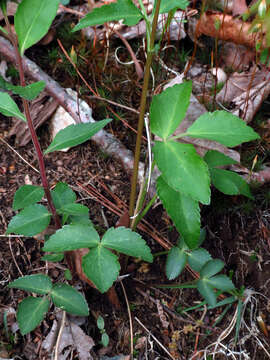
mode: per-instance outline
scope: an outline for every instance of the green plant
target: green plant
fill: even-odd
[[[33,330],[43,319],[46,313],[48,312],[50,304],[50,300],[58,307],[65,311],[69,312],[69,313],[81,316],[87,316],[89,313],[88,306],[83,296],[70,285],[63,283],[52,284],[51,280],[48,276],[41,274],[36,274],[19,278],[9,284],[8,287],[20,289],[44,296],[40,297],[36,297],[30,296],[22,300],[19,305],[17,313],[17,318],[22,335],[24,335]]]
[[[200,204],[210,204],[210,183],[226,194],[233,195],[240,194],[252,198],[249,188],[245,181],[237,174],[219,167],[232,164],[234,160],[216,151],[209,151],[203,159],[197,154],[193,145],[181,143],[176,140],[184,137],[199,138],[213,140],[229,147],[234,147],[244,142],[257,139],[258,135],[240,119],[233,115],[224,111],[203,114],[184,133],[172,136],[183,119],[189,104],[191,91],[191,81],[176,85],[153,97],[150,109],[150,125],[152,134],[156,136],[153,149],[154,161],[161,173],[157,181],[157,195],[143,208],[146,192],[146,184],[137,199],[138,215],[128,228],[121,227],[108,229],[101,239],[90,220],[87,207],[76,203],[76,194],[64,183],[60,183],[51,191],[47,180],[44,162],[44,156],[50,152],[81,144],[90,138],[112,120],[108,119],[95,123],[72,125],[58,133],[46,151],[42,153],[32,122],[27,99],[32,99],[43,89],[45,84],[41,82],[26,86],[24,77],[21,57],[26,49],[38,41],[47,31],[56,13],[59,1],[53,0],[22,0],[15,15],[15,28],[18,38],[12,33],[6,14],[6,1],[0,1],[8,28],[7,35],[14,46],[20,73],[21,86],[15,86],[3,82],[3,86],[22,97],[25,111],[25,115],[21,113],[16,104],[8,94],[0,92],[0,111],[7,116],[15,116],[28,123],[40,168],[42,187],[34,186],[23,186],[14,195],[13,210],[21,210],[12,219],[8,226],[7,234],[14,233],[32,236],[46,229],[53,218],[57,230],[44,244],[43,251],[50,252],[42,258],[51,261],[62,259],[66,251],[88,248],[89,252],[83,256],[82,267],[85,274],[101,292],[106,292],[117,278],[121,267],[116,254],[121,253],[137,257],[149,262],[153,260],[150,250],[140,235],[133,231],[143,215],[147,212],[158,195],[180,234],[182,238],[178,246],[172,248],[167,259],[166,273],[170,279],[177,277],[187,263],[196,271],[200,272],[200,278],[191,284],[181,287],[196,287],[210,305],[215,306],[218,294],[223,291],[234,292],[233,282],[224,275],[217,275],[224,265],[223,261],[212,259],[207,251],[199,247],[201,243]],[[186,0],[163,1],[155,0],[153,13],[148,16],[141,0],[139,0],[140,9],[135,6],[131,0],[120,0],[95,9],[79,22],[72,31],[76,31],[85,27],[122,19],[126,25],[134,25],[142,19],[146,20],[147,38],[147,55],[141,99],[130,200],[129,212],[130,218],[134,217],[139,158],[144,121],[151,63],[155,52],[155,34],[159,13],[173,12],[178,7],[185,9],[188,3]],[[76,291],[64,283],[53,285],[48,277],[40,275],[39,288],[31,288],[27,276],[16,280],[9,286],[44,294],[43,298],[26,298],[24,312],[20,304],[18,311],[19,324],[23,334],[32,330],[41,320],[49,307],[49,297],[53,300],[54,304],[67,311],[71,311],[62,297],[57,295],[62,291]],[[31,306],[37,314],[30,322],[24,315]],[[49,209],[38,203],[45,194]],[[34,18],[30,15],[34,12],[38,15]],[[41,19],[45,20],[41,27]]]
[[[109,337],[107,333],[106,333],[104,320],[102,316],[99,316],[97,320],[97,325],[101,335],[101,344],[105,347],[107,347],[109,343]]]

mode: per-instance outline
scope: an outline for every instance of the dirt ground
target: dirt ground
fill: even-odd
[[[270,325],[270,234],[270,198],[269,185],[252,185],[254,200],[248,200],[240,196],[227,197],[213,189],[211,206],[202,207],[202,225],[206,230],[206,239],[203,245],[213,257],[223,260],[226,265],[224,271],[231,276],[237,288],[243,287],[243,317],[239,320],[240,326],[237,345],[233,346],[237,330],[237,303],[207,311],[206,307],[185,312],[186,308],[193,307],[202,299],[195,289],[159,289],[156,285],[169,283],[165,275],[165,260],[164,249],[148,234],[140,232],[156,256],[153,264],[147,264],[129,259],[121,275],[128,275],[114,285],[119,298],[121,309],[114,309],[106,294],[102,295],[76,277],[70,282],[84,293],[90,308],[90,317],[80,319],[68,316],[69,324],[77,324],[83,332],[82,338],[93,343],[89,346],[91,357],[83,357],[78,344],[66,342],[58,359],[129,359],[132,338],[134,359],[192,359],[192,355],[201,350],[193,359],[213,359],[212,351],[217,351],[215,359],[270,359],[269,337]],[[4,235],[7,225],[14,214],[11,207],[14,194],[18,187],[26,183],[40,184],[39,174],[31,167],[38,167],[32,144],[21,147],[8,134],[13,124],[11,119],[1,116],[0,127],[0,315],[0,359],[46,359],[53,358],[45,344],[54,325],[61,326],[61,314],[52,307],[41,325],[24,338],[19,333],[15,315],[18,304],[26,295],[23,291],[7,288],[8,283],[20,276],[47,272],[55,282],[64,280],[65,263],[46,263],[41,260],[43,239]],[[120,214],[128,206],[130,179],[120,165],[92,143],[88,142],[66,152],[51,153],[46,158],[48,179],[52,187],[59,181],[68,183],[76,193],[79,202],[89,207],[91,219],[100,233],[117,223]],[[89,81],[113,100],[138,109],[141,86],[132,67],[116,66],[112,60],[114,51],[120,43],[117,39],[111,45],[108,63],[102,72],[105,49],[101,45],[95,49],[95,54],[90,52],[91,64],[82,62],[82,71]],[[78,88],[79,80],[53,40],[47,48],[36,46],[27,54],[64,87]],[[147,215],[147,219],[158,235],[176,245],[179,236],[161,205],[157,204]],[[123,125],[122,121],[116,120],[107,129],[130,149],[134,149],[135,135]],[[250,153],[264,154],[264,163],[269,162],[270,149],[266,142],[240,148],[242,157],[247,158]],[[95,120],[113,116],[105,105],[93,100],[83,88],[84,98],[92,106]],[[44,150],[50,142],[50,126],[48,121],[39,128],[38,135]],[[96,325],[99,314],[104,318],[106,331],[110,340],[105,348],[101,343],[101,334]],[[130,125],[136,127],[136,116],[113,107],[121,117],[128,119]],[[115,212],[94,193],[93,189],[117,206],[120,212]],[[155,62],[158,83],[162,84],[167,75]],[[192,280],[192,276],[186,269],[177,282]],[[178,59],[172,56],[170,66],[174,67]],[[266,119],[270,109],[266,102],[264,113]],[[94,69],[94,76],[87,74],[90,68]],[[128,79],[129,86],[121,84]],[[62,34],[64,23],[58,32]],[[127,303],[130,309],[130,317],[127,308]]]

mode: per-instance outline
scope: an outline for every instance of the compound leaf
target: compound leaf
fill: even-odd
[[[175,190],[168,185],[161,176],[157,180],[157,193],[169,215],[172,219],[178,231],[183,237],[185,242],[191,249],[197,247],[199,239],[200,233],[200,211],[198,201],[194,200],[189,196],[187,196]]]
[[[212,259],[214,260],[209,260],[202,268],[200,272],[201,279],[202,278],[209,278],[211,277],[223,269],[225,263],[218,259]]]
[[[166,142],[155,142],[155,145],[153,149],[154,155],[158,168],[159,168],[166,183],[176,191],[178,191],[204,204],[209,204],[210,200],[210,179],[207,165],[197,153],[193,145],[180,143],[172,141],[168,141]]]
[[[105,126],[112,120],[110,119],[106,119],[93,123],[85,123],[73,124],[63,129],[58,132],[50,145],[44,153],[47,154],[54,151],[76,146],[83,143],[88,140]]]
[[[14,21],[15,28],[18,39],[20,51],[20,54],[23,55],[25,51],[30,47],[36,43],[47,33],[52,22],[56,15],[56,14],[60,0],[23,0],[19,5],[15,14]]]
[[[202,115],[186,130],[185,136],[189,136],[193,138],[201,138],[216,141],[224,145],[229,147],[233,147],[245,142],[253,140],[260,138],[260,137],[251,127],[247,126],[245,122],[236,116],[228,112],[224,111],[216,111],[212,113],[209,112]]]
[[[227,195],[243,195],[249,198],[253,199],[253,197],[250,191],[250,187],[242,177],[236,173],[228,170],[221,169],[215,168],[211,168],[213,169],[210,169],[211,180],[214,186],[220,191]]]
[[[12,218],[8,226],[7,234],[13,233],[28,236],[33,236],[41,232],[46,229],[50,222],[51,215],[46,208],[42,205],[38,204],[34,204],[29,206],[25,208],[18,214]]]
[[[41,257],[41,260],[51,262],[59,262],[63,260],[64,258],[64,253],[55,253],[53,254],[47,254]]]
[[[169,252],[166,261],[166,275],[169,280],[172,280],[179,276],[184,268],[187,262],[188,257],[185,251],[185,248],[173,247],[172,247]]]
[[[54,234],[46,241],[42,250],[48,252],[58,252],[69,251],[78,249],[83,248],[89,248],[97,246],[99,243],[99,236],[95,229],[91,226],[78,224],[74,225],[65,225]]]
[[[122,227],[116,228],[111,228],[107,230],[102,239],[101,244],[105,247],[112,249],[130,256],[136,257],[149,262],[153,262],[153,257],[151,253],[149,248],[146,243],[138,233],[132,231],[128,228]]]
[[[76,195],[74,191],[65,183],[59,182],[51,192],[52,197],[54,205],[57,210],[64,206],[68,204],[73,203],[76,201]]]
[[[171,135],[172,135],[183,119],[186,113],[189,103],[192,86],[191,80],[182,84],[178,84],[168,88],[158,95],[154,95],[150,108],[150,121],[151,131],[156,135],[165,140]]]
[[[234,289],[235,289],[235,287],[233,283],[226,275],[221,274],[212,277],[208,279],[208,283],[215,288],[216,288],[223,291],[230,291]]]
[[[47,276],[43,274],[35,274],[33,275],[29,275],[21,277],[15,280],[8,285],[9,288],[15,288],[39,294],[46,294],[50,292],[52,288],[52,284],[51,279]]]
[[[23,185],[15,193],[12,206],[13,210],[17,210],[25,207],[32,204],[36,203],[40,201],[44,195],[44,190],[43,188],[39,186],[29,185]]]
[[[208,251],[202,248],[200,248],[191,252],[188,256],[188,262],[191,268],[196,271],[199,273],[205,263],[212,259],[212,258]]]
[[[187,0],[174,0],[170,1],[166,0],[161,0],[160,10],[160,14],[167,13],[172,10],[175,9],[180,9],[185,10],[189,4],[189,1]]]
[[[124,19],[124,24],[130,26],[136,25],[142,17],[140,10],[135,6],[131,0],[118,0],[117,2],[111,3],[108,5],[104,5],[98,8],[96,8],[85,16],[74,28],[72,31],[74,32],[89,26],[101,25],[107,22],[114,21],[118,21]]]
[[[89,211],[89,209],[85,206],[81,204],[75,203],[70,203],[62,206],[58,211],[60,214],[64,214],[77,216],[82,215],[82,216],[87,215],[88,215]]]
[[[107,249],[102,246],[97,247],[92,249],[83,257],[82,262],[82,267],[84,272],[89,279],[94,283],[98,290],[102,293],[106,292],[112,285],[117,278],[119,273],[120,267],[117,256]]]
[[[59,283],[54,285],[51,293],[52,300],[55,306],[59,307],[63,310],[75,315],[82,316],[89,316],[89,311],[87,303],[85,299],[80,292],[79,292],[71,286],[67,284],[63,283]]]
[[[218,151],[214,150],[208,150],[204,157],[204,160],[210,168],[221,166],[224,166],[233,164],[237,164],[237,161],[229,157]]]
[[[217,301],[216,300],[217,296],[215,292],[213,287],[206,281],[208,280],[198,280],[197,284],[197,288],[200,293],[210,306],[215,306]]]
[[[17,318],[20,330],[23,336],[36,328],[41,322],[44,318],[45,314],[48,312],[50,303],[49,299],[47,297],[39,298],[30,296],[21,301],[19,304],[17,312]]]
[[[0,75],[0,88],[4,90],[8,90],[13,92],[15,94],[19,95],[24,98],[28,100],[32,100],[36,98],[38,96],[41,91],[43,91],[46,85],[44,81],[40,81],[30,84],[26,86],[20,86],[14,85],[8,82]]]
[[[26,118],[25,117],[20,111],[17,105],[10,96],[9,94],[2,92],[0,92],[0,113],[8,117],[15,117],[20,119],[26,122]]]

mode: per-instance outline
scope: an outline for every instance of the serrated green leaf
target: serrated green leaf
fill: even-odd
[[[89,218],[88,213],[87,215],[83,215],[77,216],[73,215],[69,216],[69,223],[73,225],[78,225],[78,224],[90,226],[94,227],[94,226],[92,222]]]
[[[69,251],[78,249],[83,248],[91,248],[97,246],[99,243],[99,235],[93,227],[84,225],[65,225],[54,234],[46,241],[42,250],[48,252],[58,252]]]
[[[179,276],[186,265],[188,256],[183,248],[181,249],[178,247],[172,247],[169,252],[167,257],[166,264],[166,275],[169,280],[172,280]]]
[[[233,283],[226,275],[221,274],[212,277],[207,280],[209,284],[215,288],[216,288],[223,291],[230,291],[235,289],[235,287]]]
[[[82,294],[75,289],[71,286],[67,284],[63,283],[59,283],[54,285],[51,293],[52,300],[54,305],[67,312],[75,315],[82,316],[89,316],[89,309],[86,301]]]
[[[200,272],[203,266],[207,262],[212,259],[212,258],[208,251],[202,248],[200,248],[191,252],[188,256],[188,262],[191,268],[195,271]]]
[[[165,140],[171,135],[172,135],[183,119],[186,113],[189,103],[191,93],[192,85],[191,81],[181,83],[168,88],[160,94],[154,96],[150,108],[150,121],[151,131],[156,135]]]
[[[216,141],[224,145],[229,147],[233,147],[245,142],[261,138],[251,127],[247,126],[245,122],[236,116],[228,112],[224,111],[216,111],[212,113],[205,113],[198,118],[186,131],[185,136],[189,136],[193,138],[201,138]]]
[[[0,92],[0,113],[8,117],[15,117],[22,120],[26,122],[26,118],[25,117],[20,111],[17,105],[10,96],[9,94],[2,92]]]
[[[20,86],[14,85],[8,82],[0,75],[0,88],[4,90],[8,90],[13,92],[15,94],[19,95],[24,98],[28,100],[32,100],[36,98],[39,94],[39,93],[43,91],[46,85],[45,81],[40,81],[30,84],[26,86]]]
[[[234,172],[227,170],[215,168],[211,168],[213,169],[210,169],[211,180],[214,186],[220,191],[227,195],[243,195],[249,198],[253,199],[253,197],[250,191],[249,185],[247,183],[241,176]]]
[[[214,260],[209,260],[202,268],[200,272],[201,279],[202,278],[209,278],[211,277],[223,269],[224,265],[224,262],[218,259],[212,259]]]
[[[33,45],[39,41],[42,37],[46,35],[56,15],[60,0],[23,0],[19,5],[15,14],[14,21],[15,28],[18,38],[20,53],[22,56],[26,50]]]
[[[97,325],[100,330],[103,330],[105,325],[104,320],[102,316],[99,316],[97,320]]]
[[[55,254],[48,254],[41,257],[41,260],[51,262],[59,262],[63,260],[64,258],[64,253],[57,253]]]
[[[208,284],[209,283],[205,280],[198,280],[197,287],[197,288],[200,293],[210,306],[215,306],[217,301],[216,298],[217,296],[212,286]]]
[[[95,247],[97,248],[90,249],[89,253],[83,256],[82,262],[82,266],[83,270],[86,275],[95,285],[100,292],[103,293],[109,290],[113,283],[117,279],[120,269],[120,265],[117,256],[102,246]]]
[[[70,125],[63,129],[58,132],[50,145],[44,153],[45,154],[55,151],[79,145],[90,139],[94,135],[98,132],[109,123],[112,119],[106,119],[93,123],[82,123]]]
[[[159,13],[161,14],[166,13],[174,9],[180,9],[185,10],[189,4],[189,1],[187,0],[170,0],[172,1],[165,0],[161,0],[160,9]]]
[[[156,184],[157,188],[157,193],[170,217],[171,217],[178,231],[183,237],[185,242],[191,249],[197,247],[200,234],[200,212],[199,205],[198,201],[194,200],[190,197],[176,191],[167,184],[161,176],[157,180]]]
[[[54,205],[57,210],[64,206],[68,204],[73,203],[76,201],[76,195],[74,191],[65,183],[59,182],[51,192],[52,197]]]
[[[62,206],[58,211],[60,214],[64,214],[78,216],[88,216],[89,210],[87,207],[81,204],[75,203],[70,203]]]
[[[172,141],[168,141],[166,142],[155,142],[155,145],[153,149],[154,154],[154,158],[159,168],[166,183],[176,191],[178,191],[204,204],[209,204],[210,200],[210,179],[207,165],[197,153],[193,145],[180,143]]]
[[[111,3],[108,5],[104,5],[98,8],[96,8],[85,16],[74,28],[72,31],[74,32],[89,26],[101,25],[105,23],[105,22],[116,21],[124,19],[124,24],[130,26],[136,25],[139,21],[143,17],[139,9],[135,6],[131,0],[118,0],[117,2]]]
[[[130,256],[136,257],[149,262],[153,262],[153,257],[150,250],[145,241],[141,237],[138,233],[132,231],[128,228],[122,227],[112,228],[108,229],[101,240],[101,244],[105,247],[112,249]]]
[[[218,151],[214,150],[208,150],[204,157],[204,160],[210,168],[221,166],[229,165],[233,164],[237,164],[237,161],[229,157]]]
[[[45,314],[48,312],[50,303],[49,299],[47,297],[39,298],[30,296],[21,301],[19,304],[17,312],[17,318],[20,330],[23,336],[36,328],[41,322],[44,318]]]
[[[13,210],[17,210],[25,207],[38,202],[41,200],[44,195],[44,190],[43,188],[39,186],[29,185],[23,185],[15,193],[12,206]]]
[[[18,214],[12,218],[8,226],[7,234],[13,233],[21,235],[29,236],[33,236],[41,232],[47,228],[50,222],[51,215],[46,208],[42,205],[38,204],[34,204],[29,206],[25,208]]]
[[[9,288],[15,288],[39,294],[46,294],[50,292],[52,288],[52,284],[51,280],[48,276],[41,274],[33,274],[35,275],[30,275],[21,277],[15,280],[8,285]]]

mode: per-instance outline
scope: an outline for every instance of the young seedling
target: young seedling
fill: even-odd
[[[105,347],[107,347],[109,343],[109,337],[107,333],[106,333],[104,320],[102,316],[99,316],[97,320],[97,325],[101,335],[101,344]]]

